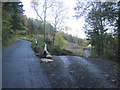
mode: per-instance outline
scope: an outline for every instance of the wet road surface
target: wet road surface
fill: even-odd
[[[3,49],[2,54],[2,88],[51,88],[51,85],[46,75],[45,69],[42,66],[39,61],[40,59],[35,56],[34,52],[31,47],[31,42],[19,39],[16,43],[8,47]]]

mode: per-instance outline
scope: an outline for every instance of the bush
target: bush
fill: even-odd
[[[47,44],[47,49],[49,53],[50,51],[50,54],[55,55],[73,55],[73,53],[64,49],[63,48],[64,44],[65,45],[64,39],[59,41],[61,42],[60,45],[58,40],[62,37],[60,35],[60,38],[58,34],[58,37],[56,41],[56,44],[52,44],[54,43],[48,38],[45,39],[47,40],[45,40]],[[32,40],[32,45],[31,46],[36,53],[38,53],[37,49],[38,50],[40,50],[42,52],[44,49],[44,39],[43,35],[27,35],[23,38],[27,40]],[[35,38],[36,38],[38,42],[36,46],[35,42]]]
[[[3,38],[2,41],[2,47],[7,47],[7,46],[12,44],[16,42],[17,41],[16,37],[11,35],[12,36],[6,37],[8,38]]]
[[[58,49],[58,47],[62,49],[66,44],[64,39],[61,33],[59,32],[57,32],[55,36],[55,45]]]

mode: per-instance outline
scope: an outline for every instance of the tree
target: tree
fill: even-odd
[[[57,32],[55,37],[56,37],[55,41],[55,45],[59,47],[59,48],[63,48],[65,45],[65,41],[61,33],[59,32]]]
[[[52,4],[49,4],[49,1],[51,0],[44,0],[44,2],[43,3],[38,0],[32,0],[32,6],[34,9],[38,17],[40,18],[42,24],[44,21],[44,42],[45,40],[46,36],[45,38],[46,32],[46,20],[47,8],[51,7]],[[44,13],[44,20],[42,17]],[[43,8],[42,9],[39,10],[39,8]],[[40,12],[39,13],[40,10],[42,11]]]
[[[111,54],[111,56],[116,56],[116,52],[118,51],[114,48],[114,45],[116,45],[116,21],[117,21],[117,12],[118,12],[117,9],[119,7],[116,5],[116,2],[112,2],[110,3],[110,2],[96,2],[96,3],[91,3],[89,5],[85,5],[85,7],[88,7],[87,9],[84,8],[82,10],[84,10],[84,12],[87,12],[87,14],[86,14],[86,23],[84,28],[85,28],[85,31],[87,36],[89,40],[90,39],[90,43],[91,44],[93,49],[92,49],[92,52],[94,52],[95,54],[97,54],[98,57],[100,57],[100,56],[102,57],[108,54],[108,52],[105,51],[108,51],[108,48],[106,48],[107,45],[109,46],[109,48],[111,50],[109,55],[110,57],[110,54]],[[79,18],[81,16],[85,14],[80,11],[80,8],[82,8],[81,5],[84,5],[79,2],[78,2],[78,6],[75,9],[76,11],[79,11],[79,12],[77,12],[77,16],[76,17]],[[87,12],[88,8],[90,9],[90,12]],[[112,55],[113,53],[114,52],[115,55]],[[108,37],[111,37],[108,39]],[[91,8],[89,8],[90,6]],[[110,33],[112,31],[112,33]],[[110,27],[112,27],[110,28]],[[112,45],[110,46],[110,45]],[[80,5],[80,6],[79,6]],[[119,21],[119,20],[118,20]],[[115,41],[115,42],[114,41]],[[114,42],[114,43],[113,42]],[[119,43],[119,42],[118,42]],[[112,51],[113,51],[113,52]],[[114,51],[115,51],[115,52]]]
[[[23,14],[23,10],[24,12],[23,7],[23,6],[21,2],[13,2],[11,6],[13,9],[12,15],[13,13],[12,18],[12,23],[11,21],[12,26],[12,29],[15,30],[21,30],[23,28],[21,28],[23,24],[25,22],[21,19],[20,15]],[[21,22],[22,24],[20,24]]]
[[[81,0],[77,0],[76,3],[76,7],[73,9],[76,11],[74,17],[76,17],[76,19],[78,19],[83,16],[86,16],[93,6],[94,4],[94,2],[90,2],[87,0],[83,2]]]
[[[94,50],[95,49],[97,49],[98,55],[99,56],[103,56],[104,52],[104,47],[103,43],[104,37],[103,38],[104,33],[108,30],[104,28],[106,27],[106,26],[105,19],[106,21],[104,14],[103,16],[103,12],[101,8],[103,7],[101,7],[102,3],[98,3],[94,4],[94,6],[91,11],[91,12],[88,13],[88,17],[86,18],[86,22],[87,22],[90,28],[88,28],[90,29],[86,28],[86,33],[91,36],[88,36],[91,38],[91,42],[92,46],[95,46]],[[99,42],[97,42],[98,39]]]
[[[43,25],[40,20],[34,19],[29,18],[28,21],[28,34],[44,34],[44,30],[42,29],[44,29]]]
[[[117,23],[118,27],[118,59],[120,63],[120,0],[118,3],[118,25]]]
[[[35,30],[33,22],[33,20],[29,18],[28,21],[28,34],[34,34],[34,30]]]
[[[22,10],[23,6],[21,2],[3,2],[2,5],[2,10],[3,8],[2,13],[2,37],[3,43],[2,41],[3,46],[5,46],[12,42],[12,40],[16,35],[18,33],[15,33],[23,29],[24,25],[24,22],[21,17],[23,13],[24,10],[23,9]]]
[[[11,22],[12,13],[13,9],[12,7],[12,3],[9,3],[5,2],[7,3],[2,3],[2,10],[3,8],[2,13],[2,40],[5,41],[8,39],[8,36],[11,37],[10,34],[12,30],[11,27],[12,27]],[[4,45],[5,45],[4,41],[3,44]]]
[[[72,29],[68,26],[66,26],[65,29],[65,30],[67,33]],[[69,34],[68,36],[67,39],[68,37],[67,41],[69,42]]]
[[[54,44],[55,37],[56,29],[58,25],[59,24],[63,23],[63,21],[66,17],[65,13],[66,15],[66,8],[64,6],[63,2],[56,0],[53,1],[55,2],[52,2],[52,8],[51,6],[52,15],[54,19],[52,24],[53,24],[55,28],[53,38],[53,42]]]

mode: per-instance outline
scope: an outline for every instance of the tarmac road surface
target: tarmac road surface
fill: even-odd
[[[34,52],[31,47],[31,42],[19,39],[17,40],[19,41],[14,44],[8,47],[3,49],[2,52],[2,88],[51,88],[51,85],[46,75],[45,69],[42,66],[39,61],[40,59],[35,56]]]

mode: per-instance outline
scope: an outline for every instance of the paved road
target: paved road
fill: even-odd
[[[51,86],[48,79],[47,78],[45,70],[41,65],[39,62],[39,58],[37,58],[32,50],[31,46],[31,42],[19,39],[18,42],[8,47],[3,49],[2,54],[2,87],[5,88],[50,88]]]

